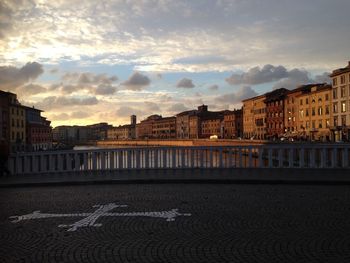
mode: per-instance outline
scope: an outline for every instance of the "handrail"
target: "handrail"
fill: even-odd
[[[46,173],[70,171],[86,171],[105,170],[128,169],[182,169],[205,168],[234,168],[238,167],[249,168],[350,168],[350,162],[349,157],[350,145],[346,144],[269,144],[265,145],[210,146],[192,146],[188,147],[182,146],[131,147],[116,148],[52,151],[30,152],[12,154],[9,158],[9,169],[14,174]]]

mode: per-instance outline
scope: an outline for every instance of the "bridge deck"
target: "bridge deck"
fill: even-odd
[[[128,170],[100,171],[84,171],[38,174],[30,174],[17,176],[13,175],[0,178],[0,187],[27,185],[41,185],[60,184],[64,185],[75,184],[98,184],[121,183],[194,183],[192,182],[205,183],[296,183],[349,184],[350,180],[349,169],[309,169],[290,169],[276,168],[272,169],[250,168],[236,168],[234,169],[150,169]]]

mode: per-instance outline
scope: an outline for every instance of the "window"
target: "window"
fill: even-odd
[[[341,104],[341,112],[346,112],[346,101],[342,101]]]
[[[308,129],[310,126],[310,122],[308,121],[306,121],[306,128]]]
[[[341,88],[341,98],[345,97],[346,95],[346,91],[345,86],[341,86],[340,90]]]
[[[302,110],[300,110],[299,113],[300,118],[303,118],[304,116],[304,111]]]
[[[344,84],[345,82],[345,75],[341,75],[343,76],[340,76],[340,84]]]
[[[329,95],[327,93],[325,96],[325,100],[328,101],[329,99]]]
[[[325,114],[328,115],[329,115],[329,105],[326,105],[325,108]]]
[[[313,120],[312,123],[312,128],[315,129],[316,127],[315,120]]]
[[[334,126],[338,126],[338,119],[339,118],[335,117],[334,116],[333,121]]]
[[[329,119],[326,119],[326,128],[329,128],[330,127],[330,123]]]
[[[303,105],[303,101],[304,100],[300,99],[300,105]]]
[[[315,107],[313,107],[312,110],[312,116],[315,116]]]
[[[333,88],[333,99],[337,99],[337,88]]]
[[[322,128],[322,120],[319,120],[319,123],[318,128]]]
[[[318,108],[318,114],[319,116],[322,115],[322,107],[320,105]]]
[[[337,84],[337,80],[336,76],[333,80],[333,86],[336,86]]]
[[[337,104],[339,103],[333,103],[333,113],[337,113],[338,111],[338,109]]]
[[[306,111],[305,115],[308,116],[309,116],[309,109],[306,109]]]
[[[305,104],[309,104],[309,102],[308,98],[306,98],[305,103]]]
[[[346,125],[346,115],[342,115],[341,118],[341,125],[344,126]]]

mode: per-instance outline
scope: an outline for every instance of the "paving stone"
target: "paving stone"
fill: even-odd
[[[191,184],[130,184],[128,185],[103,185],[5,188],[0,190],[0,262],[260,262],[350,262],[350,185],[297,185]],[[85,217],[51,217],[11,222],[11,216],[29,214],[40,209],[41,213],[74,215],[78,213],[92,214],[98,208],[93,205],[105,205],[110,203],[121,204],[128,206],[115,208],[106,213],[121,213],[166,211],[177,208],[180,213],[191,213],[191,216],[177,216],[174,221],[167,221],[163,218],[156,217],[112,216],[101,216],[95,222],[99,227],[81,227],[72,232],[58,226],[64,224],[72,224]]]

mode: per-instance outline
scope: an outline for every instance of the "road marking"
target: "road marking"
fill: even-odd
[[[120,208],[127,207],[127,205],[118,205],[114,203],[104,205],[94,205],[93,207],[97,208],[94,212],[90,213],[80,213],[60,214],[42,213],[39,211],[34,211],[29,214],[18,216],[11,216],[12,222],[17,223],[25,220],[42,219],[47,218],[70,217],[84,217],[84,218],[72,224],[67,225],[63,224],[58,225],[58,227],[68,228],[67,231],[75,231],[79,228],[86,227],[99,227],[103,224],[95,222],[101,217],[142,217],[163,218],[167,221],[175,221],[175,218],[179,216],[191,216],[191,213],[179,213],[178,209],[174,209],[166,211],[148,212],[131,212],[123,213],[109,212],[116,208]]]

